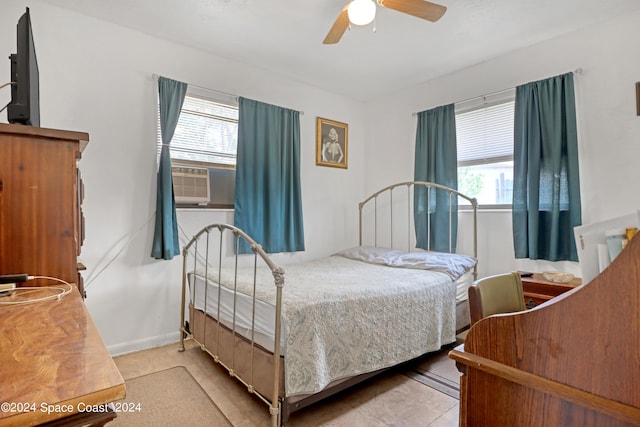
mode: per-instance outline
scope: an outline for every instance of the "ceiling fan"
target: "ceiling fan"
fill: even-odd
[[[359,25],[367,25],[375,19],[376,7],[374,0],[352,0],[344,6],[323,42],[325,44],[334,44],[338,42],[350,24]],[[433,22],[441,18],[448,9],[444,6],[423,0],[376,0],[378,5]]]

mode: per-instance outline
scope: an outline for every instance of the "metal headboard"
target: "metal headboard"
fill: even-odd
[[[412,201],[415,188],[419,186],[426,188],[427,192],[427,233],[430,233],[431,209],[431,199],[436,196],[432,192],[445,191],[449,199],[449,252],[453,252],[453,234],[452,224],[453,215],[457,215],[457,211],[452,210],[452,204],[453,198],[461,198],[469,202],[472,208],[473,220],[473,230],[472,235],[473,245],[472,256],[477,259],[477,208],[478,204],[476,199],[463,194],[456,190],[437,183],[422,181],[407,181],[388,186],[374,193],[363,201],[359,203],[359,245],[363,246],[363,211],[366,206],[373,202],[373,210],[374,246],[378,247],[378,217],[379,213],[378,202],[379,196],[389,194],[389,231],[391,242],[391,247],[394,247],[394,205],[393,200],[394,190],[399,188],[406,190],[407,210],[406,208],[407,220],[407,251],[409,252],[413,249],[411,244],[412,240],[413,208]],[[474,270],[474,277],[477,277],[477,266]],[[428,245],[430,245],[430,236],[427,236]]]

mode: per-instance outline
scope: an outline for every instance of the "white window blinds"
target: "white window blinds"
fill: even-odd
[[[188,160],[212,164],[235,165],[237,148],[238,110],[237,106],[227,105],[187,94],[170,147],[173,159]]]
[[[506,102],[502,100],[498,103],[493,105],[483,104],[479,106],[463,108],[457,104],[456,124],[458,166],[468,166],[513,160],[514,116],[514,101],[512,95]]]

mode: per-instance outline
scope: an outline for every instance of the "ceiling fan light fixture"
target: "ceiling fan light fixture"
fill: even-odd
[[[373,21],[375,17],[376,11],[376,6],[373,0],[354,0],[349,4],[347,12],[351,24],[360,26],[367,25]]]

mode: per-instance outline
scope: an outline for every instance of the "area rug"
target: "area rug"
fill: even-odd
[[[108,426],[175,426],[179,425],[198,426],[228,427],[233,426],[185,367],[179,366],[165,370],[126,380],[126,399],[114,403],[115,408],[118,412],[118,416]]]

